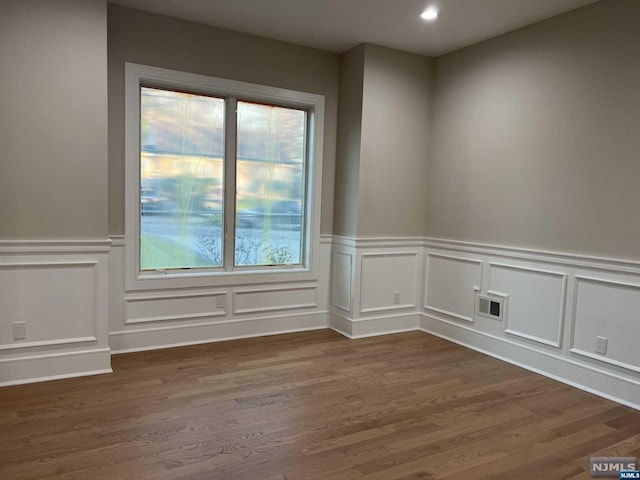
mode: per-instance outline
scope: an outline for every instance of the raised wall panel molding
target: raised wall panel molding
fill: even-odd
[[[300,309],[315,308],[318,306],[317,292],[318,285],[308,285],[306,286],[295,286],[264,288],[237,290],[233,291],[233,314],[257,313]],[[243,298],[254,297],[255,306],[250,306],[241,308],[237,307]],[[293,292],[297,292],[301,298],[294,299],[293,303],[289,303],[289,299],[293,296]],[[269,299],[265,298],[263,294],[269,294]],[[290,292],[286,295],[279,295],[285,292]],[[277,303],[274,305],[269,305],[269,303]]]
[[[419,280],[418,275],[418,251],[398,251],[364,252],[360,254],[360,268],[359,291],[360,304],[359,313],[370,313],[405,310],[417,308],[416,295]],[[366,271],[375,260],[382,261],[388,259],[393,260],[379,271],[375,271],[367,276]],[[394,304],[392,292],[396,290],[406,295],[410,294],[411,302]],[[410,263],[404,266],[405,272],[397,258],[407,258],[411,259]],[[371,306],[364,306],[372,298],[382,304]],[[382,292],[388,293],[386,303],[379,302]],[[372,289],[373,293],[369,294],[368,289]],[[382,285],[371,284],[375,282]]]
[[[108,344],[108,257],[111,241],[106,239],[90,240],[0,241],[0,285],[0,316],[7,327],[0,332],[0,363],[11,365],[10,369],[0,372],[0,385],[16,384],[111,371]],[[26,339],[14,340],[10,326],[15,322],[26,322]]]
[[[640,263],[633,261],[453,241],[425,239],[425,252],[427,267],[432,253],[449,257],[474,257],[485,264],[482,292],[509,295],[509,303],[505,313],[506,327],[495,321],[458,322],[456,318],[425,308],[421,325],[427,331],[605,397],[640,408],[639,350],[631,344],[640,336],[640,325],[637,314],[640,309]],[[449,272],[455,270],[444,258],[443,275],[435,275],[427,269],[425,279],[426,295],[431,295],[428,279],[439,282],[442,289],[435,298],[442,304],[448,292],[447,274],[468,286],[474,285],[473,274],[478,275],[479,268],[460,269],[458,278]],[[595,354],[597,335],[608,339],[607,355]],[[521,317],[519,311],[529,312]]]
[[[599,278],[581,275],[576,275],[574,281],[573,311],[570,352],[600,362],[635,372],[640,372],[640,355],[637,344],[640,333],[640,323],[638,315],[640,311],[640,283],[633,283],[625,281]],[[588,346],[595,346],[595,336],[608,336],[609,344],[606,356],[588,350]],[[593,288],[591,292],[581,294],[581,289],[589,287]],[[586,339],[578,338],[582,332]],[[595,293],[599,288],[601,295]],[[623,327],[619,322],[626,322]],[[604,326],[597,326],[598,322]]]
[[[473,258],[427,251],[424,285],[425,304],[424,309],[473,324],[473,312],[475,299],[474,294],[482,289],[483,279],[483,260]],[[431,280],[430,276],[434,271],[432,259],[442,260],[443,265],[448,263],[451,269],[455,268],[454,265],[463,264],[475,266],[475,276],[470,278],[462,278],[468,276],[469,268],[454,270],[448,276],[443,272],[438,271]]]
[[[125,325],[171,321],[184,321],[202,318],[218,317],[227,315],[226,304],[225,300],[225,308],[211,310],[215,305],[216,298],[227,294],[223,291],[201,292],[177,292],[170,291],[161,293],[129,295],[125,296]],[[139,305],[139,309],[143,309],[145,304],[151,310],[156,307],[155,313],[145,315],[134,315],[132,305]],[[200,311],[189,312],[188,309],[198,305],[184,305],[195,299],[209,299],[204,302]],[[176,311],[172,314],[163,314],[167,309]],[[169,301],[175,301],[168,304]]]
[[[517,327],[518,323],[514,319],[514,307],[512,303],[516,302],[515,307],[518,308],[517,295],[528,296],[525,301],[530,304],[519,311],[515,310],[515,314],[525,315],[531,312],[535,312],[536,298],[538,305],[548,306],[548,300],[541,296],[550,292],[535,291],[529,287],[527,293],[517,292],[515,300],[513,290],[508,294],[510,298],[509,311],[504,320],[504,329],[505,333],[557,348],[561,348],[564,323],[564,317],[566,302],[567,275],[566,273],[497,262],[490,262],[490,290],[494,286],[493,269],[501,269],[519,272],[532,276],[553,277],[560,281],[558,296],[558,307],[555,318],[557,323],[554,337],[544,337],[524,330],[523,326]],[[545,321],[550,321],[554,318],[544,314],[538,319],[532,318],[525,322],[526,326],[536,327]],[[511,288],[517,288],[516,281],[509,282]],[[506,290],[499,288],[496,290]]]
[[[352,293],[353,273],[352,264],[353,254],[340,251],[334,251],[332,258],[331,305],[336,308],[348,313],[351,312],[352,304]]]
[[[30,255],[30,261],[24,262],[0,261],[0,279],[5,271],[7,276],[6,286],[18,282],[18,290],[11,293],[11,297],[3,299],[5,320],[9,322],[26,321],[28,336],[37,340],[25,341],[17,340],[0,344],[0,350],[14,350],[22,348],[44,347],[64,344],[85,343],[89,341],[97,340],[96,333],[99,329],[97,323],[100,315],[96,292],[98,283],[97,274],[98,260],[82,261],[62,260],[58,261],[42,260],[38,262]],[[44,332],[50,322],[43,315],[56,315],[55,320],[69,319],[81,322],[85,335],[70,335],[66,337],[59,337],[64,330],[60,329]],[[69,282],[74,281],[74,271],[91,271],[89,278],[77,278],[78,285],[61,284],[59,278],[47,278],[36,272],[40,270],[47,272],[52,277],[57,272],[66,274]],[[73,301],[59,302],[59,299],[68,289],[72,289]],[[80,298],[76,292],[81,287],[87,288],[86,298]],[[10,310],[13,302],[22,302],[24,306],[15,311]],[[44,335],[57,337],[51,338],[41,338]],[[51,292],[47,292],[47,287],[52,288]],[[0,300],[4,297],[0,291]],[[35,289],[27,292],[26,288]]]
[[[160,300],[177,299],[188,298],[215,297],[227,295],[225,291],[215,290],[217,291],[193,292],[182,292],[171,290],[166,291],[142,294],[137,293],[135,294],[126,294],[126,301],[131,303],[148,301],[153,300]]]
[[[166,315],[162,316],[147,317],[136,319],[127,318],[124,323],[127,325],[133,325],[145,323],[167,322],[172,321],[185,321],[203,318],[210,318],[214,317],[225,316],[227,312],[220,312],[208,311],[208,312],[193,314]]]

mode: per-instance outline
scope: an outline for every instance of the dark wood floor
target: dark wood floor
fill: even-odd
[[[117,356],[113,357],[114,374],[0,389],[0,478],[4,480],[60,478],[90,480],[156,479],[304,480],[480,479],[587,479],[590,455],[640,456],[640,413],[420,332],[350,341],[328,330]]]

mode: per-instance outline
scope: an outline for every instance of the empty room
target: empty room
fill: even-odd
[[[0,0],[0,480],[285,480],[536,479],[640,478],[640,0]]]

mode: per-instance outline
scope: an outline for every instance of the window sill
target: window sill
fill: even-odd
[[[318,275],[310,268],[270,268],[262,270],[252,270],[228,272],[195,272],[156,274],[152,273],[139,274],[133,278],[127,278],[127,291],[172,289],[181,288],[216,287],[257,284],[294,282],[301,281],[318,281]]]

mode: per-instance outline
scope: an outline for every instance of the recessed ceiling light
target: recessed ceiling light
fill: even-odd
[[[425,20],[431,21],[435,20],[438,16],[438,10],[434,7],[429,7],[421,13],[420,17]]]

